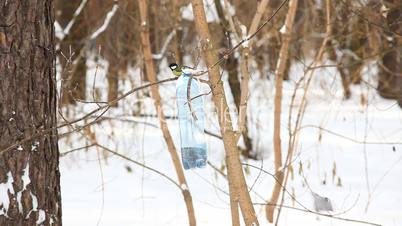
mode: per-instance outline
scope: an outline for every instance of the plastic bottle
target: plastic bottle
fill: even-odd
[[[183,73],[183,75],[178,78],[176,85],[176,99],[178,111],[178,117],[180,130],[181,146],[181,156],[184,169],[203,168],[206,166],[207,158],[207,146],[205,140],[204,128],[205,126],[205,115],[203,101],[203,96],[197,96],[201,94],[201,89],[199,81],[194,78],[191,80],[190,99],[196,97],[195,99],[191,100],[191,109],[196,117],[194,117],[190,110],[187,98],[187,89],[190,76]]]

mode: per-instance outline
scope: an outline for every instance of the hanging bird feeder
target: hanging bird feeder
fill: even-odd
[[[205,124],[205,116],[203,100],[200,83],[196,78],[192,78],[189,85],[189,81],[191,77],[191,73],[183,69],[181,74],[176,83],[176,99],[178,111],[178,117],[180,130],[181,146],[181,156],[184,169],[201,168],[205,168],[207,161],[207,148],[204,131]],[[178,71],[177,66],[170,64],[170,69]],[[188,88],[190,88],[190,94],[188,97]]]

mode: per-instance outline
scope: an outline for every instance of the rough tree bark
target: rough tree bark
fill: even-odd
[[[151,94],[154,99],[154,105],[158,115],[161,129],[171,157],[178,177],[179,183],[182,188],[182,193],[186,204],[190,226],[196,226],[196,220],[191,195],[188,188],[181,163],[168,128],[162,106],[160,94],[157,86],[151,86]],[[148,79],[151,83],[157,82],[156,74],[154,68],[151,49],[149,31],[148,21],[147,16],[147,0],[138,0],[140,13],[141,27],[141,32],[140,36],[143,50],[146,72]]]
[[[215,50],[211,41],[211,37],[206,19],[203,2],[202,0],[193,0],[191,1],[194,14],[196,29],[199,36],[205,61],[209,69],[209,72],[214,104],[217,109],[218,119],[226,153],[226,162],[228,170],[229,189],[231,197],[231,200],[238,200],[243,217],[246,225],[259,225],[246,183],[239,156],[235,134],[233,130],[232,123],[230,116],[228,113],[228,105],[225,97],[222,80],[220,78],[219,68],[217,67],[209,68],[218,61],[216,50]]]
[[[281,122],[282,92],[282,88],[283,78],[286,68],[286,64],[288,56],[292,29],[298,2],[297,0],[289,0],[289,9],[288,13],[286,17],[285,26],[285,30],[282,34],[283,40],[278,60],[276,72],[276,76],[274,108],[274,133],[273,137],[274,145],[275,173],[277,180],[274,186],[273,192],[269,203],[266,207],[266,216],[268,221],[272,223],[275,206],[278,200],[280,194],[281,186],[283,179],[283,173],[281,169],[282,165],[282,156],[281,143],[280,130]]]
[[[22,139],[33,136],[41,131],[56,128],[56,103],[54,30],[53,26],[54,22],[53,0],[45,0],[29,1],[23,0],[3,2],[0,5],[0,151],[13,144],[18,144]],[[31,225],[62,225],[61,216],[60,175],[58,167],[59,159],[57,130],[53,129],[50,134],[21,144],[15,150],[0,152],[0,214],[0,225],[14,226]]]

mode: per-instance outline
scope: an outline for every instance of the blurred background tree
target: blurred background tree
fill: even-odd
[[[137,5],[129,0],[110,1],[92,0],[56,0],[56,20],[64,33],[58,39],[58,59],[63,70],[62,77],[61,104],[67,107],[79,100],[89,99],[85,94],[92,84],[86,84],[87,62],[88,57],[102,58],[108,63],[107,74],[108,102],[119,97],[120,81],[127,79],[128,68],[139,68],[144,71],[144,63],[139,40],[139,14]],[[369,83],[362,76],[362,71],[365,66],[374,64],[378,69],[377,75],[369,80],[378,82],[375,88],[382,97],[396,100],[402,106],[402,11],[402,2],[398,0],[342,1],[331,2],[332,17],[331,22],[333,33],[325,49],[324,58],[333,62],[328,64],[337,68],[343,85],[344,98],[348,99],[353,95],[351,87]],[[151,45],[155,67],[157,73],[162,62],[177,62],[196,67],[199,60],[198,42],[193,23],[184,13],[190,6],[189,0],[158,0],[149,2],[150,33]],[[322,1],[312,0],[299,0],[289,48],[290,54],[286,64],[284,80],[292,80],[290,69],[291,65],[297,63],[307,64],[316,54],[325,35],[325,6]],[[236,44],[235,33],[227,22],[229,12],[237,25],[249,25],[259,1],[229,0],[210,0],[205,2],[207,14],[212,14],[209,24],[211,30],[213,42],[221,56]],[[250,49],[250,71],[254,78],[274,78],[275,71],[282,42],[279,30],[284,26],[287,9],[279,12],[267,26],[257,34]],[[239,48],[222,63],[222,69],[228,74],[227,79],[236,109],[239,107],[241,74],[239,63],[240,52]],[[242,152],[246,158],[258,158],[253,152],[254,146],[245,129]],[[269,17],[282,1],[271,0],[263,14],[263,20]],[[113,15],[108,16],[115,6],[118,6]],[[142,76],[141,81],[147,81],[146,76]],[[104,26],[109,16],[110,21]],[[98,29],[104,29],[99,34]],[[116,101],[113,105],[118,106]]]

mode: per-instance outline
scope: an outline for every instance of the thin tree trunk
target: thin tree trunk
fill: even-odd
[[[291,161],[295,151],[295,147],[297,146],[297,141],[299,138],[297,132],[300,128],[304,114],[306,109],[307,101],[307,92],[313,75],[314,69],[308,71],[306,75],[307,81],[304,89],[305,91],[302,97],[299,109],[293,129],[292,128],[292,113],[293,109],[290,107],[289,110],[288,126],[289,130],[288,152],[284,166],[290,166],[285,168],[290,168],[293,162]],[[326,35],[312,64],[311,63],[311,67],[315,67],[317,65],[322,61],[323,55],[331,39],[332,30],[331,9],[331,0],[326,0]],[[279,225],[279,219],[283,203],[284,202],[286,185],[291,172],[289,169],[282,173],[285,174],[283,183],[282,188],[282,198],[279,204],[275,225]],[[292,99],[290,105],[293,107],[296,94],[297,88],[293,94]]]
[[[269,72],[273,74],[275,73],[277,62],[279,57],[279,53],[281,45],[280,34],[277,30],[278,29],[271,29],[273,30],[269,32],[270,34],[267,41],[267,52],[268,62]],[[270,13],[274,11],[277,7],[278,8],[282,1],[280,0],[270,0],[268,6],[268,10]],[[283,22],[284,18],[281,11],[272,22],[273,24],[273,28],[274,28]]]
[[[349,36],[351,36],[350,31],[350,27],[349,23],[350,18],[347,18],[350,12],[346,10],[348,7],[344,4],[340,4],[337,8],[334,2],[334,7],[330,7],[335,11],[338,7],[340,12],[335,12],[335,19],[332,33],[334,34],[333,40],[329,40],[329,51],[328,51],[330,59],[336,62],[337,66],[340,76],[342,84],[344,96],[345,99],[349,99],[352,93],[351,92],[350,85],[352,81],[351,75],[351,71],[349,67],[352,57],[348,55],[340,54],[336,54],[344,49],[349,49],[348,43],[350,43]]]
[[[248,137],[247,114],[247,104],[249,93],[248,84],[250,76],[248,68],[248,61],[250,50],[254,41],[251,39],[247,45],[241,47],[241,70],[242,74],[241,87],[241,98],[240,96],[238,111],[239,109],[239,129],[243,136],[246,147],[246,152],[242,151],[242,155],[255,160],[258,158],[256,154],[251,154],[252,148],[252,140]],[[263,15],[267,7],[269,0],[262,0],[257,6],[256,12],[250,25],[250,28],[247,34],[250,36],[256,32],[261,21]]]
[[[239,106],[240,100],[240,85],[237,68],[238,64],[238,59],[233,56],[229,56],[229,57],[225,63],[225,68],[228,74],[228,80],[231,91],[236,107]],[[215,7],[216,7],[223,33],[222,43],[228,50],[230,47],[230,41],[231,43],[230,37],[229,22],[226,20],[220,0],[215,0]],[[240,222],[239,207],[238,200],[235,195],[231,195],[230,198],[231,217],[232,221],[232,226],[240,226]],[[233,192],[237,193],[237,191],[233,191],[233,186],[228,186],[232,188]],[[226,40],[226,35],[228,36],[229,40]]]
[[[228,80],[230,88],[236,107],[238,107],[240,103],[240,84],[238,76],[238,68],[237,70],[239,60],[232,55],[226,60],[225,65],[225,69],[228,73]],[[214,0],[215,6],[220,20],[220,24],[222,29],[223,35],[221,40],[222,44],[226,49],[230,49],[231,37],[230,35],[232,32],[234,36],[237,37],[237,34],[234,25],[229,30],[230,25],[229,21],[225,17],[225,13],[220,0]],[[230,195],[230,204],[231,212],[232,226],[240,226],[240,219],[239,208],[238,195]],[[230,193],[238,193],[238,191],[235,191],[233,184],[230,180],[228,180]],[[231,20],[231,24],[233,25],[233,20]],[[231,15],[226,12],[227,16]],[[228,162],[227,158],[225,162]]]
[[[285,30],[283,34],[283,40],[281,48],[277,65],[276,73],[275,98],[274,103],[275,107],[274,114],[274,133],[273,137],[274,143],[275,173],[278,181],[275,183],[272,195],[268,205],[266,207],[266,216],[269,222],[273,222],[274,209],[280,195],[281,185],[283,181],[283,173],[281,169],[282,165],[281,137],[280,134],[281,118],[282,96],[282,90],[283,76],[286,69],[286,64],[288,56],[289,51],[289,47],[293,25],[296,10],[298,1],[296,0],[290,0],[289,5],[289,10],[286,18],[285,25]]]
[[[193,204],[191,195],[188,188],[181,163],[168,128],[162,107],[161,98],[159,93],[158,86],[151,86],[151,93],[154,99],[154,103],[159,119],[160,124],[163,134],[166,143],[170,154],[178,177],[179,183],[182,188],[182,193],[186,204],[190,226],[195,226],[196,222]],[[148,79],[151,83],[157,82],[156,74],[155,74],[150,43],[148,22],[147,15],[147,0],[138,0],[140,12],[141,24],[141,42],[143,50],[146,72]]]
[[[175,61],[178,65],[182,65],[183,63],[183,51],[182,42],[183,36],[182,19],[180,13],[180,8],[181,6],[179,0],[172,0],[172,12],[174,16],[175,20],[174,26],[176,30],[176,32],[174,38],[173,46],[174,52],[174,57]]]
[[[209,68],[219,59],[211,41],[211,37],[206,19],[203,2],[202,0],[191,0],[197,32],[199,36],[205,61],[209,69],[209,72],[214,104],[217,109],[219,123],[226,153],[226,162],[228,169],[229,189],[231,197],[231,200],[238,200],[246,226],[253,225],[259,225],[246,183],[240,160],[235,137],[230,116],[227,111],[228,109],[228,105],[225,96],[222,82],[220,79],[219,67]]]
[[[247,112],[246,105],[242,105],[241,103],[245,103],[246,100],[242,102],[241,101],[242,90],[238,74],[238,67],[239,61],[243,61],[244,61],[244,56],[248,58],[248,54],[246,56],[242,52],[242,56],[240,60],[233,55],[229,57],[225,63],[225,69],[228,74],[228,80],[234,102],[239,114],[239,122],[243,119],[245,123],[238,123],[243,127],[238,129],[242,132],[245,149],[241,149],[241,154],[245,157],[251,159],[256,159],[256,156],[252,154],[253,149],[252,140],[248,135]],[[215,4],[220,21],[223,33],[222,43],[226,49],[230,49],[230,34],[233,32],[236,33],[233,35],[238,36],[235,28],[229,29],[231,23],[225,18],[225,13],[220,0],[214,0]],[[241,66],[242,76],[242,78],[247,78],[246,83],[248,87],[248,69],[244,70],[242,66]],[[257,7],[257,12],[256,16],[258,15],[261,7]],[[227,11],[226,16],[230,17],[230,15]],[[242,74],[247,72],[247,75]],[[244,66],[243,62],[240,64]],[[245,66],[248,67],[247,63]],[[242,84],[244,83],[242,79]],[[227,37],[229,40],[226,40]]]
[[[258,158],[257,154],[252,152],[253,151],[252,146],[252,139],[248,135],[247,112],[247,105],[249,94],[249,90],[248,88],[250,75],[249,74],[248,66],[249,50],[248,46],[241,49],[241,65],[240,63],[242,77],[241,82],[241,90],[239,103],[238,108],[239,115],[238,120],[238,128],[243,137],[244,142],[246,149],[242,151],[242,155],[247,158],[257,160]]]
[[[68,15],[75,9],[71,6],[78,6],[82,0],[75,0],[72,2],[63,2],[67,7],[60,7],[61,9],[60,21],[65,22],[69,21],[73,17],[75,17],[75,22],[68,34],[64,38],[61,43],[61,51],[65,55],[59,58],[63,69],[62,78],[61,101],[61,105],[75,104],[75,99],[79,99],[84,100],[86,96],[85,94],[86,90],[86,74],[87,70],[86,63],[86,58],[79,56],[81,50],[84,46],[84,40],[87,36],[89,32],[89,29],[85,20],[85,13],[84,11],[77,15]],[[88,7],[88,2],[87,5],[83,7]]]
[[[378,87],[377,88],[380,95],[385,98],[393,99],[397,100],[400,106],[402,106],[402,52],[401,47],[402,41],[402,37],[394,34],[388,33],[384,33],[385,39],[382,41],[385,48],[393,48],[393,50],[385,53],[379,63],[380,64],[379,77]],[[402,12],[402,5],[400,1],[394,0],[385,0],[384,3],[389,9],[385,20],[388,29],[397,33],[402,34],[402,25],[400,19]],[[397,22],[399,17],[399,24]]]
[[[113,61],[110,61],[110,62],[107,73],[108,91],[108,100],[109,102],[118,98],[118,91],[119,71],[119,64],[114,64]],[[117,107],[118,105],[118,103],[116,102],[111,105],[113,107]]]
[[[88,1],[84,6],[80,14],[72,16],[75,22],[72,25],[61,41],[60,46],[61,51],[63,54],[59,57],[63,71],[62,76],[61,105],[75,104],[77,98],[82,100],[86,98],[86,74],[87,70],[86,61],[86,53],[90,46],[91,36],[102,24],[106,15],[116,3],[113,1],[107,1],[103,2],[97,1]],[[59,19],[65,23],[72,20],[72,19],[67,20],[70,7],[66,10],[64,6],[66,4],[72,4],[65,0],[59,3],[62,13]],[[78,7],[79,4],[74,4]]]
[[[56,127],[56,84],[55,72],[54,23],[53,0],[24,1],[20,0],[0,4],[1,24],[9,25],[0,28],[0,150],[41,132]],[[16,149],[0,153],[0,186],[3,192],[0,202],[0,225],[8,226],[43,225],[47,226],[54,225],[61,226],[61,204],[60,187],[59,158],[57,130],[53,129],[50,134],[19,145]]]

